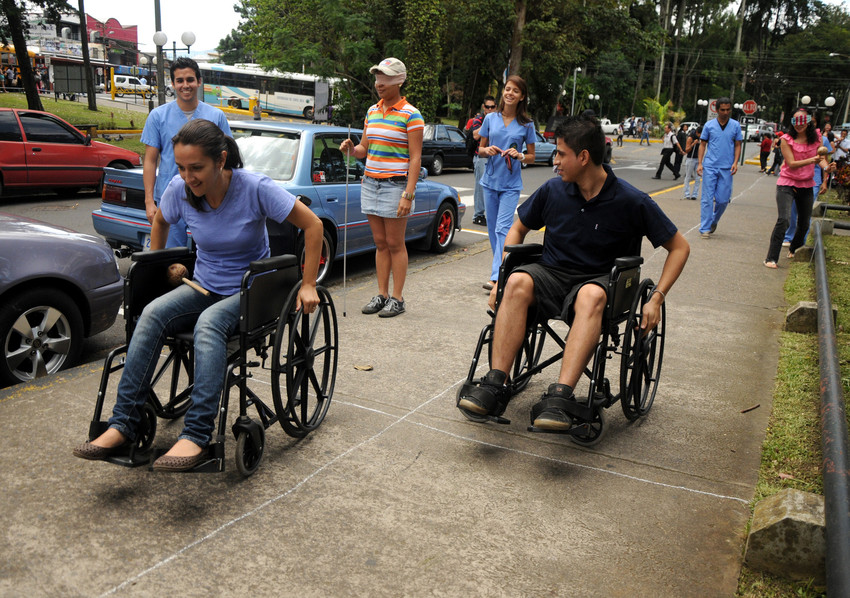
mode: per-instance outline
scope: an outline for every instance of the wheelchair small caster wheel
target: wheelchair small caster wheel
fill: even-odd
[[[578,445],[590,447],[595,445],[601,441],[606,431],[606,417],[603,408],[595,408],[592,420],[588,421],[575,420],[574,427],[571,431],[570,440]]]
[[[257,427],[259,434],[253,436],[250,432],[243,430],[238,433],[235,452],[235,457],[237,469],[241,475],[247,477],[253,474],[258,468],[262,459],[264,447],[264,430],[261,425]]]
[[[136,454],[144,453],[150,449],[153,443],[157,429],[157,417],[155,409],[148,401],[143,406],[136,440],[135,451]]]

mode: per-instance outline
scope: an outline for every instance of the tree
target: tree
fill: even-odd
[[[246,47],[244,34],[239,29],[235,29],[218,43],[217,50],[219,53],[221,62],[225,64],[232,65],[238,63],[249,63],[253,62],[253,57]]]
[[[33,71],[26,45],[26,34],[28,28],[25,16],[26,10],[24,0],[0,0],[0,10],[2,18],[0,25],[0,37],[6,45],[10,36],[14,46],[17,61],[29,108],[35,110],[43,110],[43,108],[36,85]],[[40,6],[48,19],[58,23],[60,11],[69,12],[73,10],[65,0],[30,0],[28,4]]]

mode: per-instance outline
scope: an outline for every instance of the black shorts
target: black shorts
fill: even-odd
[[[537,263],[522,265],[514,270],[524,272],[530,275],[534,284],[534,293],[537,305],[538,313],[548,319],[561,319],[570,324],[574,315],[573,305],[577,294],[581,287],[587,284],[596,284],[606,291],[610,274],[587,274],[571,273],[558,268]]]

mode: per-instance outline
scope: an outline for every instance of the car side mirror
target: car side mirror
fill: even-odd
[[[303,195],[299,195],[295,198],[300,201],[305,205],[309,207],[312,203],[312,200],[308,197]]]
[[[91,134],[89,133],[88,132],[85,136],[84,145],[87,146],[91,146],[92,140]]]
[[[419,180],[424,180],[426,179],[428,175],[428,171],[425,167],[421,167],[420,170],[419,176]]]

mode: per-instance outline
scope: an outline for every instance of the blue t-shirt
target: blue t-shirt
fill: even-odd
[[[159,207],[165,220],[173,225],[182,218],[191,230],[197,250],[194,278],[202,286],[215,293],[228,296],[239,291],[242,277],[250,262],[267,257],[270,253],[266,223],[266,217],[281,223],[287,218],[296,200],[294,196],[265,176],[240,169],[233,169],[231,181],[223,202],[215,211],[204,202],[204,210],[196,210],[186,200],[185,184],[179,175],[170,180]]]
[[[580,274],[604,274],[610,272],[617,257],[639,255],[642,238],[646,236],[655,248],[671,240],[677,231],[676,227],[648,195],[615,176],[609,166],[603,165],[608,177],[598,195],[588,201],[582,195],[577,185],[554,178],[547,181],[518,208],[518,216],[523,225],[535,231],[546,226],[541,264]]]
[[[537,141],[533,121],[521,126],[515,118],[506,128],[501,113],[489,113],[485,118],[479,132],[480,136],[488,138],[488,145],[494,145],[504,151],[513,147],[522,153],[523,143],[530,145]],[[496,155],[489,159],[480,183],[485,188],[502,191],[522,189],[521,170],[521,165],[517,159],[511,159],[510,169],[504,157]]]
[[[173,101],[158,107],[151,112],[146,121],[141,137],[141,142],[146,145],[157,148],[160,153],[160,163],[154,191],[154,200],[158,205],[171,179],[178,173],[173,152],[172,139],[189,120],[204,119],[212,121],[227,135],[232,137],[232,132],[227,122],[225,114],[219,109],[204,103],[200,102],[196,108],[191,119],[186,118],[177,101]]]
[[[735,159],[735,142],[743,140],[740,124],[735,120],[730,118],[725,127],[721,127],[717,118],[710,120],[704,127],[700,139],[708,142],[703,159],[703,168],[731,169]]]

